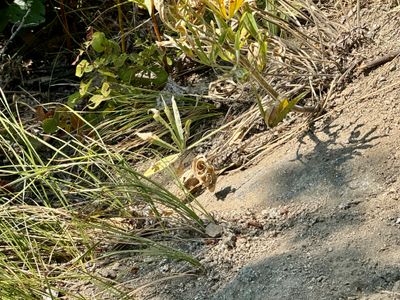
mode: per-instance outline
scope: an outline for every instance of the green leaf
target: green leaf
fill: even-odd
[[[7,14],[8,8],[4,8],[6,9],[1,9],[0,12],[0,32],[2,32],[7,25],[9,20],[8,19],[8,12]]]
[[[168,56],[166,56],[167,65],[172,66],[173,64],[173,63],[172,59]]]
[[[153,116],[154,120],[163,125],[171,134],[173,133],[173,129],[171,127],[164,119],[161,115],[159,110],[155,109],[150,109],[149,112],[153,113]],[[167,110],[169,114],[169,110],[168,108],[165,104],[163,97],[162,99],[164,103],[165,107],[167,107]],[[164,110],[165,112],[165,109]]]
[[[236,61],[236,65],[239,65],[240,54],[241,44],[242,35],[241,34],[242,30],[242,26],[240,26],[235,35],[235,41],[234,46]]]
[[[169,166],[179,158],[180,154],[181,153],[176,153],[163,158],[152,165],[149,169],[144,172],[144,176],[149,177],[163,170]]]
[[[148,70],[155,75],[155,78],[150,79],[150,82],[158,86],[162,86],[163,85],[167,82],[168,78],[168,74],[164,69],[163,67],[157,65],[155,66],[151,66]]]
[[[286,116],[293,108],[306,94],[307,93],[303,93],[294,99],[290,101],[288,99],[284,99],[278,104],[279,105],[274,107],[267,118],[267,124],[270,128],[274,127],[286,117]]]
[[[187,121],[186,119],[184,130],[184,138],[186,142],[189,139],[190,135],[190,128],[192,121],[193,120],[189,119]]]
[[[95,32],[92,37],[91,45],[92,47],[95,51],[100,53],[104,51],[107,45],[107,40],[105,34],[102,32]]]
[[[242,17],[240,21],[240,23],[244,22],[243,23],[247,31],[250,33],[253,38],[257,40],[258,38],[259,33],[259,29],[257,25],[257,23],[252,13],[248,12],[245,12]]]
[[[97,95],[93,95],[88,101],[92,103],[92,105],[88,105],[89,110],[90,109],[94,109],[97,108],[100,104],[106,100],[107,100],[103,95],[95,94]]]
[[[173,114],[173,120],[170,120],[174,129],[176,137],[179,143],[178,144],[179,148],[182,150],[184,150],[185,146],[184,131],[182,127],[182,124],[178,108],[175,100],[173,96],[172,98],[171,100],[172,104]]]
[[[48,118],[44,120],[42,126],[45,133],[50,134],[56,132],[58,129],[58,120],[57,120],[54,118]]]
[[[81,98],[80,92],[78,91],[74,93],[69,96],[68,97],[67,105],[72,108],[74,107]]]
[[[90,87],[93,80],[93,78],[92,78],[86,83],[82,81],[80,83],[79,93],[81,97],[85,96],[88,91],[89,87]]]
[[[75,75],[80,78],[82,77],[84,73],[88,73],[92,71],[93,71],[94,66],[90,64],[87,60],[84,59],[77,65]]]
[[[110,86],[108,82],[103,82],[101,89],[101,93],[104,97],[108,97],[110,95],[111,89],[110,91]]]
[[[136,133],[137,136],[141,139],[152,144],[159,146],[166,149],[171,150],[175,152],[180,152],[179,149],[168,143],[160,139],[157,135],[150,132],[145,132],[143,133]]]
[[[24,22],[23,27],[30,27],[39,25],[45,21],[45,6],[43,0],[14,0],[14,3],[10,4],[7,10],[8,20],[13,23],[17,23],[21,22],[25,15],[26,16]]]
[[[113,78],[117,78],[117,75],[109,71],[101,69],[96,70],[101,74],[105,76]]]
[[[112,59],[112,61],[115,67],[118,68],[122,67],[125,63],[128,57],[129,56],[125,53],[120,54],[122,55],[115,55]]]

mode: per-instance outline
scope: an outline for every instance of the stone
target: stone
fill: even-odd
[[[223,232],[223,227],[214,223],[211,223],[206,226],[205,233],[210,237],[215,238],[221,236],[221,235]]]

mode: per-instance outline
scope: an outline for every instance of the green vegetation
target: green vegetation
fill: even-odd
[[[323,50],[331,35],[326,31],[307,37],[301,24],[312,26],[325,21],[314,7],[310,14],[308,1],[284,1],[272,0],[251,2],[237,1],[180,1],[174,2],[132,1],[107,4],[90,1],[89,7],[73,6],[73,1],[15,1],[0,8],[0,30],[8,39],[1,53],[1,63],[7,65],[19,52],[14,25],[40,28],[43,37],[46,30],[60,30],[65,40],[57,56],[69,56],[62,49],[74,51],[75,85],[64,100],[35,106],[7,95],[0,86],[0,226],[0,299],[45,299],[65,295],[71,298],[84,299],[70,288],[74,282],[89,281],[98,288],[96,298],[101,300],[103,292],[115,294],[116,299],[130,299],[130,292],[125,285],[100,275],[88,267],[109,257],[144,256],[166,257],[187,262],[193,270],[202,269],[199,261],[173,246],[183,232],[190,232],[198,237],[204,236],[205,225],[213,219],[179,183],[185,198],[177,196],[151,176],[169,167],[189,152],[229,126],[233,139],[246,134],[243,124],[250,118],[262,118],[268,127],[275,127],[302,101],[308,97],[317,108],[321,103],[315,101],[316,86],[322,90],[328,85],[318,75],[318,71],[335,66]],[[249,111],[211,130],[204,125],[215,122],[214,118],[221,114],[212,101],[207,102],[199,95],[175,94],[166,90],[169,80],[179,80],[182,72],[177,66],[186,59],[190,61],[194,70],[205,70],[234,78],[237,83],[251,82],[254,104]],[[287,89],[284,82],[272,82],[282,74],[297,84],[297,89]],[[153,162],[153,166],[143,171],[147,158]],[[75,24],[89,29],[84,35]],[[29,39],[20,33],[24,44]]]
[[[20,1],[10,1],[11,3],[5,5],[5,7],[0,10],[0,32],[3,31],[9,22],[13,24],[22,23],[22,26],[28,27],[37,26],[45,21],[45,5],[44,0],[22,0]]]

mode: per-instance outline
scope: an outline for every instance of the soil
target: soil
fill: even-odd
[[[327,114],[316,121],[310,129],[268,154],[251,168],[219,178],[215,193],[206,192],[197,199],[206,209],[214,214],[219,225],[210,229],[217,237],[206,241],[199,239],[186,244],[185,249],[200,259],[205,268],[203,274],[185,274],[184,266],[165,260],[160,263],[151,262],[136,274],[128,273],[124,276],[135,289],[142,283],[157,280],[155,284],[147,285],[137,290],[136,296],[140,299],[321,299],[400,299],[400,183],[398,179],[400,168],[400,56],[365,73],[355,74],[348,83],[329,100]],[[371,3],[361,9],[362,26],[369,37],[352,52],[353,58],[373,59],[400,47],[400,13],[391,6]],[[347,15],[346,26],[356,25],[356,16]]]

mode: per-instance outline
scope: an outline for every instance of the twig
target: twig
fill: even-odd
[[[64,31],[66,35],[66,41],[68,50],[72,50],[71,34],[69,28],[68,20],[66,15],[65,10],[64,0],[61,0],[60,3],[60,12],[62,21],[61,21],[63,28]]]
[[[390,52],[387,54],[378,58],[368,61],[362,64],[359,68],[360,71],[363,72],[370,71],[392,60],[398,56],[400,56],[400,52],[399,50],[395,50],[395,51]]]
[[[26,12],[22,19],[17,28],[12,34],[10,38],[8,39],[3,47],[0,52],[0,59],[3,56],[7,48],[10,43],[16,36],[23,26],[25,22],[26,17],[28,16],[31,10],[31,7],[29,7]]]

